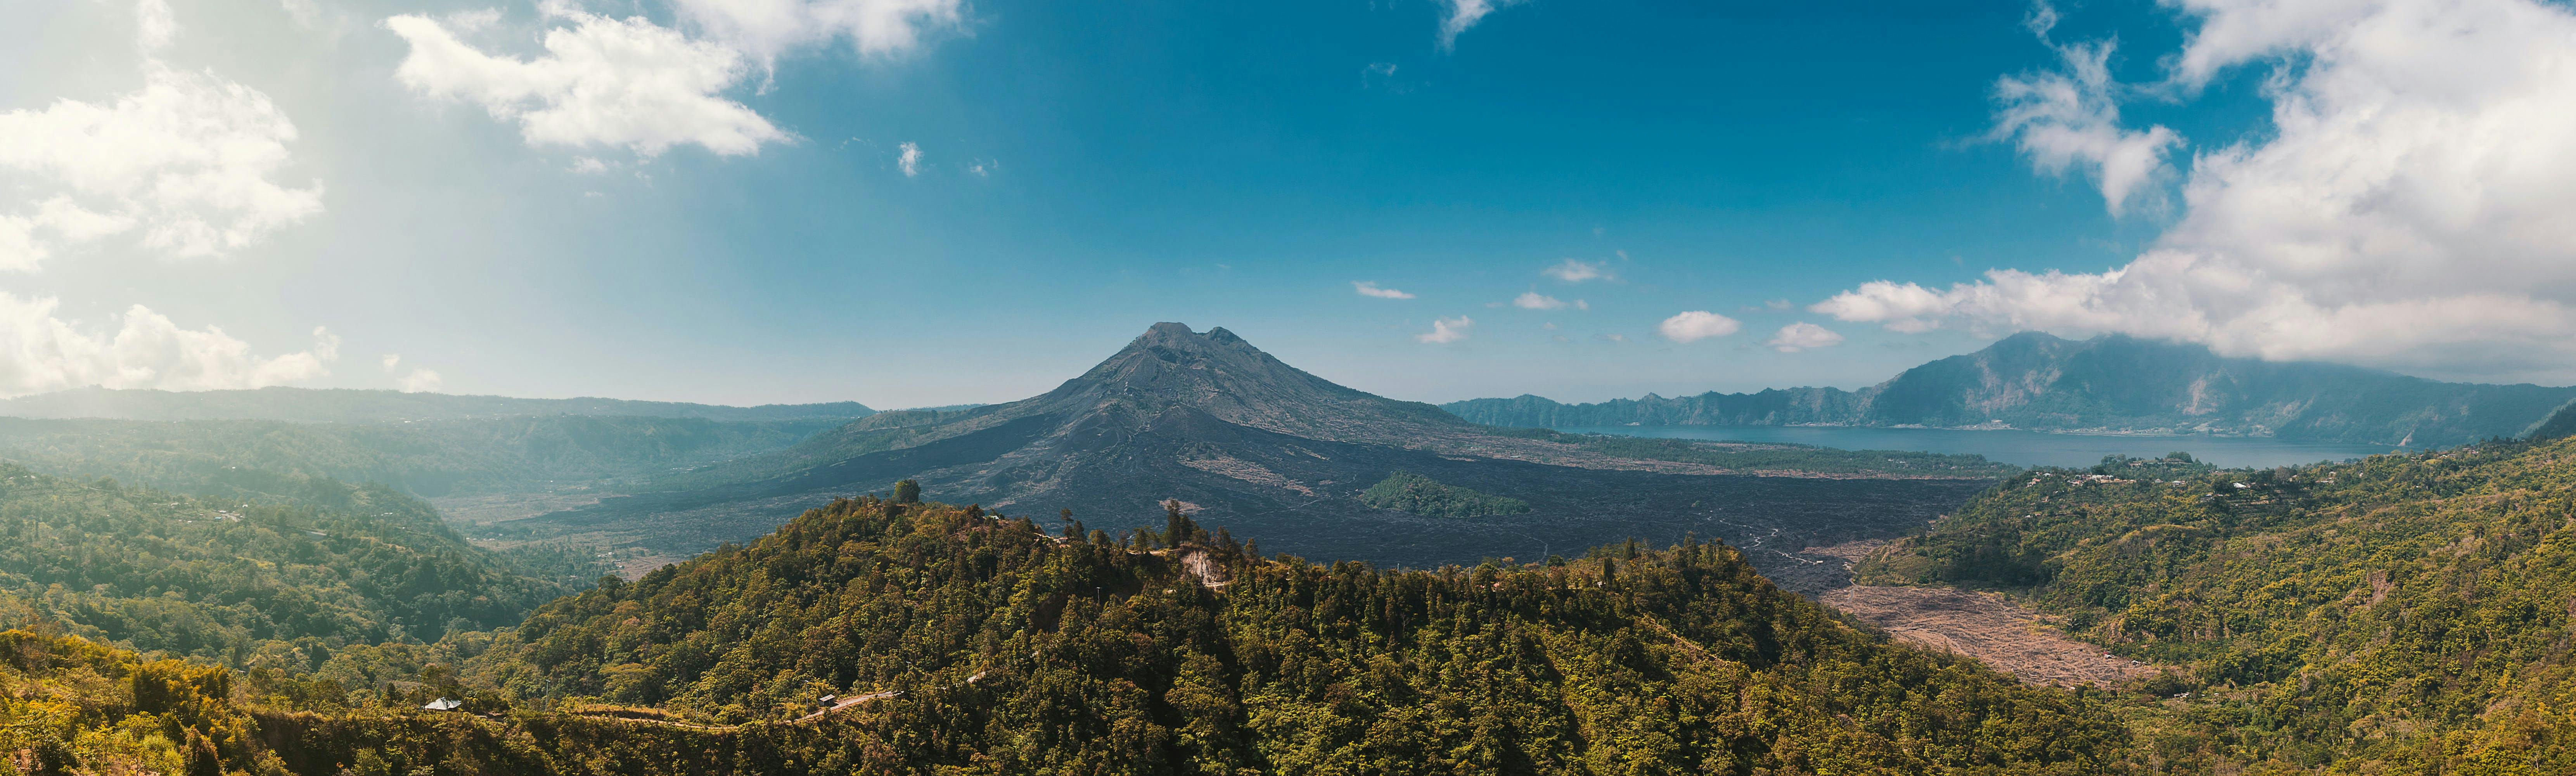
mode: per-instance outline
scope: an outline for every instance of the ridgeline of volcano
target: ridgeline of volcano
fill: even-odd
[[[791,448],[668,477],[658,489],[533,518],[525,526],[643,546],[675,557],[764,534],[817,498],[882,492],[898,479],[916,479],[928,498],[1016,513],[1054,514],[1064,508],[1097,527],[1152,523],[1166,498],[1186,502],[1203,520],[1266,536],[1274,548],[1312,557],[1424,565],[1512,556],[1528,559],[1634,536],[1664,543],[1694,532],[1746,545],[1760,562],[1787,562],[1777,550],[1899,532],[1957,504],[2003,469],[1972,457],[1850,452],[1796,446],[1674,443],[1656,446],[1477,425],[1426,404],[1394,400],[1345,387],[1289,366],[1221,327],[1199,333],[1180,323],[1159,323],[1085,374],[1031,399],[958,411],[886,411],[823,433]],[[1371,507],[1357,496],[1398,470],[1528,504],[1529,512],[1467,520],[1442,519]]]

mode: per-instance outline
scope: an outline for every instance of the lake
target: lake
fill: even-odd
[[[1890,450],[1982,455],[1990,460],[2021,466],[2085,467],[2098,463],[2103,456],[2117,454],[2151,459],[2173,451],[2188,452],[2201,460],[2224,467],[2264,467],[2343,460],[2399,450],[2395,446],[2297,442],[2265,438],[2202,436],[2133,436],[2049,433],[2031,431],[1789,426],[1616,426],[1557,428],[1561,432],[1722,441],[1793,443],[1851,450]]]

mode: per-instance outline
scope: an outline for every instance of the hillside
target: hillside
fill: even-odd
[[[11,600],[74,634],[139,650],[160,651],[239,664],[255,655],[299,652],[316,662],[337,648],[389,640],[435,640],[451,632],[511,625],[536,605],[577,588],[593,569],[561,559],[527,558],[532,577],[514,569],[512,560],[467,545],[426,504],[379,486],[354,487],[323,479],[273,485],[298,497],[245,502],[197,499],[108,480],[75,482],[0,463],[0,604]]]
[[[1064,510],[1101,526],[1124,527],[1159,521],[1161,501],[1178,498],[1203,518],[1269,537],[1277,549],[1312,557],[1428,567],[1489,557],[1533,558],[1631,535],[1668,543],[1694,532],[1764,549],[1759,563],[1786,562],[1776,550],[1898,533],[1932,517],[2010,469],[1973,457],[1853,452],[1783,445],[1634,444],[1470,424],[1427,404],[1397,401],[1347,388],[1289,366],[1222,328],[1197,333],[1181,323],[1155,325],[1089,371],[1036,398],[957,411],[888,411],[827,431],[786,450],[720,463],[660,480],[659,488],[512,522],[512,531],[657,550],[674,561],[723,543],[762,536],[815,501],[883,491],[898,479],[916,479],[929,498],[1022,514]],[[1473,519],[1436,518],[1370,505],[1360,495],[1398,470],[1529,507]]]
[[[2275,436],[2283,439],[2440,447],[2521,435],[2576,395],[2576,388],[2448,383],[2347,366],[2220,357],[2203,347],[2109,335],[2079,342],[2030,331],[2005,338],[1978,352],[1933,361],[1861,390],[1806,388],[1672,398],[1658,396],[1570,406],[1534,396],[1452,402],[1443,408],[1472,422],[1511,426],[1565,428],[1627,425],[1769,425],[1802,424],[1959,427],[2001,425],[2029,430]]]
[[[2576,773],[2576,662],[2568,644],[2576,598],[2576,440],[2482,444],[2439,454],[2374,457],[2348,464],[2143,479],[2121,472],[2039,472],[1981,496],[1922,536],[1901,542],[1857,567],[1864,584],[1945,584],[2003,591],[2064,619],[2072,632],[2125,658],[2183,667],[2163,691],[2190,695],[2147,721],[2160,755],[2202,771],[2252,766],[2350,773]]]
[[[1821,608],[1768,586],[1728,547],[1694,542],[1655,552],[1629,544],[1557,564],[1391,573],[1270,558],[1174,517],[1167,531],[1178,547],[1148,547],[1099,537],[1059,542],[1027,523],[945,506],[855,500],[808,512],[773,537],[550,605],[520,628],[482,642],[462,678],[442,664],[420,667],[416,682],[356,685],[149,658],[70,636],[0,630],[0,756],[29,773],[512,774],[520,776],[841,773],[1004,774],[1337,773],[2108,774],[2140,772],[2126,758],[2128,736],[2104,706],[2088,697],[2024,686],[1955,658],[1898,647],[1838,623]],[[424,698],[464,698],[464,712],[421,711]],[[815,699],[834,690],[854,701],[811,715]]]
[[[0,458],[59,475],[105,476],[171,490],[210,495],[265,492],[266,481],[281,475],[382,483],[421,497],[546,491],[574,483],[614,484],[788,447],[841,422],[836,419],[726,422],[694,418],[550,415],[361,424],[239,420],[152,421],[0,418]]]
[[[1956,659],[1894,647],[1836,622],[1822,608],[1769,586],[1729,547],[1695,542],[1656,552],[1630,544],[1571,561],[1405,573],[1268,558],[1173,514],[1149,544],[1106,536],[1055,539],[1028,521],[993,518],[976,510],[858,498],[807,512],[770,537],[548,605],[469,664],[468,676],[523,698],[586,698],[669,709],[714,723],[796,720],[819,698],[901,692],[823,718],[796,758],[820,771],[1029,773],[1686,772],[2112,773],[2124,735],[2101,708],[2069,694],[2029,688]]]
[[[304,423],[377,423],[513,416],[562,415],[685,418],[725,421],[775,421],[860,418],[875,412],[856,402],[746,407],[594,398],[538,399],[371,390],[274,387],[247,390],[173,391],[91,387],[0,400],[0,416],[28,418],[87,418],[166,421],[185,420],[271,420]]]

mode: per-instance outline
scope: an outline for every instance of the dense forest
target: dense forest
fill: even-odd
[[[1530,509],[1527,503],[1517,499],[1487,494],[1466,488],[1446,485],[1418,474],[1397,470],[1356,497],[1369,506],[1431,517],[1463,518],[1526,513]]]
[[[2350,463],[2254,471],[2193,471],[2114,461],[2092,471],[2039,471],[2011,481],[1857,569],[1866,584],[1942,584],[2002,590],[2066,618],[2071,630],[2126,657],[2179,667],[2162,689],[2187,698],[2142,719],[2142,745],[2170,760],[2201,768],[2249,766],[2274,772],[2576,774],[2576,661],[2569,642],[2576,601],[2576,439],[2544,442],[2496,442],[2434,454],[2377,456]]]
[[[1339,773],[2090,774],[2123,772],[2127,732],[2099,698],[2023,686],[1966,660],[1892,646],[1761,580],[1732,548],[1696,541],[1661,550],[1619,544],[1577,559],[1398,572],[1270,557],[1170,510],[1164,529],[1117,538],[1067,522],[1062,536],[979,509],[861,498],[810,511],[772,537],[553,602],[515,629],[461,634],[414,658],[410,675],[333,676],[157,659],[60,633],[42,614],[0,603],[0,613],[37,629],[0,632],[0,753],[25,773],[458,775],[820,773],[1015,774]],[[417,708],[440,696],[465,701],[453,712]]]
[[[919,501],[919,487],[829,503],[765,537],[627,580],[580,581],[465,544],[425,503],[391,488],[280,474],[242,501],[0,468],[0,629],[0,684],[0,756],[22,773],[402,775],[832,773],[1006,774],[1345,773],[2099,774],[2152,773],[2546,774],[2576,772],[2576,670],[2567,638],[2576,603],[2576,438],[2270,470],[2219,470],[2180,454],[2020,474],[1856,569],[1863,582],[1999,589],[2061,617],[2071,633],[2167,671],[2113,690],[2029,687],[1963,658],[1901,647],[1761,578],[1732,547],[1693,540],[1657,550],[1632,541],[1577,556],[1402,571],[1269,555],[1168,505],[1159,529],[1112,535],[1059,515],[1037,520]],[[438,697],[463,701],[453,712],[420,708]]]
[[[381,486],[351,486],[328,480],[296,480],[298,499],[241,501],[194,498],[102,479],[84,482],[42,475],[14,465],[0,464],[0,600],[79,636],[132,648],[213,660],[241,667],[268,666],[311,672],[351,645],[435,641],[447,634],[513,625],[531,608],[587,583],[568,575],[596,570],[571,558],[530,556],[514,559],[470,547],[424,503]]]
[[[2100,704],[2071,694],[2025,687],[1967,661],[1891,646],[1762,581],[1732,548],[1697,541],[1658,551],[1628,543],[1571,560],[1398,572],[1263,557],[1221,532],[1205,533],[1173,507],[1165,529],[1116,538],[1069,523],[1054,537],[1033,522],[958,508],[862,498],[807,512],[773,536],[552,603],[467,663],[467,677],[515,702],[578,699],[661,709],[686,723],[763,732],[800,771],[893,773],[2111,773],[2126,733]],[[800,724],[826,695],[874,700]],[[836,732],[795,737],[809,724]]]

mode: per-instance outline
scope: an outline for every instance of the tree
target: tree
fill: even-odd
[[[921,499],[919,482],[908,478],[895,483],[893,503],[910,504],[920,503]]]
[[[1167,514],[1167,529],[1163,536],[1164,543],[1168,546],[1177,547],[1196,536],[1198,527],[1183,511],[1182,504],[1176,499],[1167,499],[1164,503]]]

